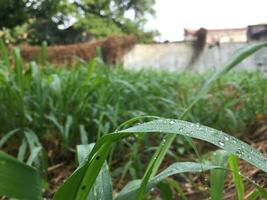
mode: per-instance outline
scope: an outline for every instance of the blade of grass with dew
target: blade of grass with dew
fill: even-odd
[[[226,151],[222,150],[218,150],[213,153],[214,157],[212,163],[215,165],[221,166],[223,169],[215,169],[211,170],[210,183],[211,184],[210,191],[211,200],[222,200],[223,198],[224,182],[226,175],[227,172],[224,169],[227,168],[227,162],[229,155]]]
[[[181,135],[202,140],[211,143],[228,152],[236,155],[240,158],[248,162],[262,170],[267,172],[267,158],[262,154],[247,144],[239,140],[234,137],[215,129],[185,121],[168,119],[160,119],[148,122],[126,129],[105,135],[98,140],[88,157],[87,162],[73,173],[69,179],[63,184],[54,197],[55,200],[67,198],[75,200],[79,199],[80,200],[84,199],[89,193],[102,166],[111,148],[112,143],[134,134],[146,134],[165,133],[168,135]],[[69,194],[71,190],[71,197]]]
[[[236,156],[235,155],[231,155],[228,160],[229,166],[232,171],[233,181],[235,185],[237,194],[238,200],[242,200],[244,199],[245,189],[243,181],[242,176],[239,175],[239,170]]]
[[[41,184],[40,186],[41,181],[37,170],[20,162],[16,159],[0,151],[0,196],[6,196],[12,198],[21,199],[38,200],[42,200],[41,193]]]
[[[266,42],[264,43],[257,44],[255,45],[251,45],[247,47],[241,49],[237,51],[234,55],[232,59],[231,59],[208,79],[197,94],[194,101],[193,101],[179,117],[179,119],[185,119],[187,115],[188,112],[193,108],[196,103],[206,95],[212,86],[214,82],[233,68],[238,64],[240,63],[249,56],[264,47],[267,47],[267,43]],[[145,186],[147,181],[156,174],[162,161],[171,145],[175,137],[170,135],[165,138],[164,144],[159,147],[154,156],[157,159],[154,159],[150,162],[146,171],[143,178],[144,182],[143,186]],[[190,145],[194,146],[190,139],[187,139]],[[139,189],[144,191],[144,187]]]

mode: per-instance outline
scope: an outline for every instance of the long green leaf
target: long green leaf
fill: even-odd
[[[12,198],[23,199],[36,200],[40,200],[42,199],[41,195],[41,191],[40,178],[38,173],[35,169],[20,162],[16,159],[0,151],[0,196],[6,196]]]

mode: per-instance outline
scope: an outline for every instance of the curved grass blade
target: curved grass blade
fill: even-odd
[[[37,170],[20,162],[16,159],[0,151],[0,196],[6,196],[12,198],[22,199],[37,200],[42,200],[41,193],[41,187],[40,183],[41,181]]]
[[[240,63],[249,56],[264,47],[267,47],[267,43],[265,42],[263,43],[255,44],[238,50],[229,61],[210,77],[205,83],[197,94],[194,100],[179,117],[179,119],[185,119],[188,113],[194,106],[196,104],[208,93],[213,83],[233,68],[238,64]],[[144,182],[143,186],[144,185],[148,184],[146,182],[155,175],[159,168],[161,163],[165,156],[173,141],[175,137],[173,136],[166,136],[166,140],[164,143],[164,145],[160,145],[154,156],[157,159],[154,159],[150,162],[146,171],[143,178]],[[188,143],[189,142],[190,146],[194,146],[190,138],[187,138]],[[194,149],[197,154],[197,151],[195,147]],[[142,191],[145,188],[141,188]]]
[[[215,165],[198,163],[192,162],[178,162],[171,165],[156,176],[151,179],[145,189],[145,191],[148,191],[166,178],[173,175],[178,173],[195,172],[200,172],[217,168],[221,168],[220,167]],[[128,199],[126,200],[131,200],[136,198],[137,192],[141,185],[141,180],[135,180],[128,183],[116,197],[114,200],[123,200]]]
[[[121,133],[137,133],[141,132],[146,133],[153,133],[157,132],[182,135],[206,141],[213,144],[218,147],[227,151],[246,161],[260,169],[267,172],[267,158],[263,154],[259,152],[249,145],[239,140],[234,137],[222,132],[212,128],[205,126],[185,121],[180,120],[166,119],[159,119],[132,127],[118,132]],[[163,143],[167,141],[163,139]]]
[[[215,145],[233,154],[257,167],[267,173],[267,158],[262,154],[247,144],[227,134],[212,128],[180,120],[164,119],[160,119],[138,125],[130,128],[106,135],[99,139],[90,153],[86,162],[81,168],[77,169],[67,181],[63,185],[55,195],[54,199],[66,199],[64,198],[73,199],[85,199],[89,193],[106,158],[111,148],[111,144],[133,134],[141,134],[165,133],[172,136],[181,135],[206,141]],[[71,197],[69,194],[71,190]],[[68,193],[64,192],[68,190]],[[166,142],[166,140],[162,143]]]

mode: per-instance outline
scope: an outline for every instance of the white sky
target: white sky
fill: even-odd
[[[245,27],[252,24],[267,23],[267,0],[157,0],[155,6],[156,14],[156,18],[150,18],[145,28],[146,30],[157,29],[162,35],[157,39],[161,41],[167,40],[172,41],[183,40],[183,27],[195,29],[202,27],[207,28],[234,28]]]

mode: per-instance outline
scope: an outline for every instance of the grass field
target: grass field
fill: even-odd
[[[82,62],[70,68],[54,66],[48,64],[24,63],[21,58],[18,50],[14,50],[12,59],[8,60],[2,47],[2,58],[0,62],[0,148],[16,157],[20,161],[36,168],[41,175],[44,190],[54,193],[49,185],[51,177],[47,178],[49,168],[65,161],[73,169],[74,163],[73,152],[80,143],[84,145],[103,140],[103,136],[109,137],[109,133],[113,133],[121,124],[130,119],[139,119],[124,124],[120,128],[130,124],[135,125],[149,121],[155,117],[178,119],[187,111],[183,120],[194,123],[197,129],[199,124],[219,130],[241,138],[250,133],[250,128],[255,122],[258,116],[267,116],[267,76],[258,72],[230,72],[225,76],[215,79],[209,87],[209,92],[199,99],[192,109],[188,109],[194,100],[198,98],[199,92],[213,72],[202,74],[188,72],[180,73],[148,70],[138,71],[125,70],[120,66],[108,67],[101,59],[97,58],[89,62]],[[143,136],[150,130],[146,127],[140,131],[142,134],[133,135],[119,143],[105,147],[111,151],[107,160],[112,170],[111,175],[114,181],[114,191],[118,192],[129,179],[141,179],[149,162],[160,142],[166,140],[160,135]],[[224,170],[215,169],[215,165],[223,166],[220,159],[226,159],[226,152],[219,152],[214,156],[212,161],[214,165],[197,165],[207,158],[214,149],[211,145],[207,148],[192,142],[188,137],[177,136],[173,143],[173,147],[166,151],[167,155],[161,168],[167,167],[170,163],[182,160],[193,160],[197,163],[187,163],[184,169],[190,172],[196,172],[213,169],[210,179],[220,185],[220,179],[226,175]],[[151,196],[162,196],[166,199],[171,198],[172,190],[176,191],[182,199],[186,199],[179,184],[175,179],[166,179],[169,181],[158,183],[155,178],[154,182],[162,193],[152,192]],[[244,194],[241,177],[238,173],[237,157],[230,156],[229,163],[237,190],[238,199],[242,199]],[[187,180],[195,190],[210,192],[213,199],[220,199],[221,189],[216,188],[212,182],[210,190],[203,190],[195,185],[193,177],[181,175],[178,178]],[[142,190],[140,190],[136,198],[142,199]],[[83,194],[78,193],[75,199],[81,199]],[[260,192],[262,190],[256,190],[254,195],[258,197]],[[78,160],[82,163],[81,154],[78,153]],[[219,146],[224,147],[225,144],[220,141]],[[96,151],[101,151],[101,147],[95,147]],[[80,151],[89,151],[84,149],[80,145]],[[164,132],[176,133],[168,129]],[[102,199],[99,197],[91,197],[91,199]],[[122,194],[121,199],[127,199]],[[205,141],[212,142],[212,138]],[[193,135],[193,138],[202,139]],[[104,181],[111,179],[107,177]],[[59,195],[59,199],[64,197]],[[103,142],[103,146],[107,145]]]

